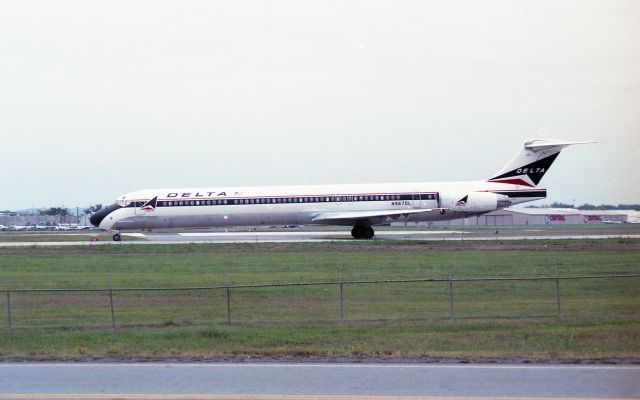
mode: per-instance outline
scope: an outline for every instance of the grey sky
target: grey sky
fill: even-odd
[[[506,163],[525,139],[537,137],[601,141],[597,144],[566,149],[542,182],[552,201],[604,203],[640,202],[640,1],[302,1],[81,1],[0,1],[0,210],[58,205],[77,206],[110,202],[125,192],[153,187],[223,186],[470,180],[488,178]]]

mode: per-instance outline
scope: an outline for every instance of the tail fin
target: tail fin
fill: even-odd
[[[571,142],[549,139],[532,139],[524,142],[523,147],[494,177],[487,181],[492,182],[522,185],[533,187],[537,186],[562,149],[571,145],[579,144],[596,143],[592,141],[586,142]]]

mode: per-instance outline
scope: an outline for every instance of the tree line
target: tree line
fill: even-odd
[[[58,207],[52,207],[45,209],[38,210],[39,215],[48,216],[65,216],[72,215],[72,212],[67,208],[63,206]],[[97,204],[95,205],[91,205],[87,208],[83,209],[83,212],[85,215],[94,213],[103,208],[102,204]]]

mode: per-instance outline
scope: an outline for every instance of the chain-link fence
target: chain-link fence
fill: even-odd
[[[175,288],[36,289],[1,289],[0,294],[0,330],[7,331],[41,328],[68,329],[112,329],[134,327],[195,326],[225,324],[310,322],[333,324],[347,322],[380,321],[408,321],[438,319],[489,318],[529,318],[568,317],[602,319],[612,316],[634,318],[640,317],[640,274],[594,276],[551,276],[504,278],[463,278],[352,281],[342,280],[326,282],[250,285],[228,285],[205,287]]]

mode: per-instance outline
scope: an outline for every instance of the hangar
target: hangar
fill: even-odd
[[[614,223],[624,223],[629,222],[626,211],[581,210],[573,209],[535,208],[506,208],[475,217],[470,217],[465,219],[448,221],[433,222],[428,226],[526,226],[531,225],[535,226],[548,225],[576,225]]]

